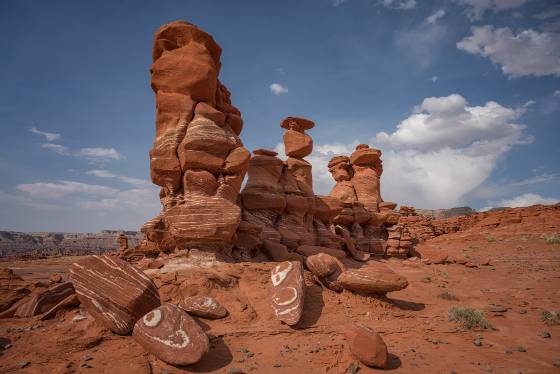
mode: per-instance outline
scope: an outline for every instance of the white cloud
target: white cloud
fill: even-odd
[[[93,160],[110,160],[108,159],[116,160],[120,160],[124,157],[113,148],[82,148],[76,152],[76,156],[87,158]]]
[[[58,144],[50,143],[43,143],[45,144],[41,144],[42,148],[52,151],[61,155],[70,155],[70,152],[68,148],[64,146]]]
[[[455,0],[455,2],[459,4],[467,7],[465,11],[466,15],[473,21],[482,19],[487,11],[492,11],[495,13],[515,9],[520,7],[532,0]]]
[[[376,135],[375,139],[378,144],[394,149],[406,149],[424,151],[437,151],[448,148],[468,149],[472,152],[476,151],[477,154],[493,152],[521,141],[524,126],[513,122],[519,118],[523,111],[504,107],[495,102],[488,102],[483,106],[468,106],[467,102],[461,95],[453,94],[446,97],[432,97],[424,99],[421,105],[415,108],[416,112],[397,125],[397,130],[391,134],[381,132]]]
[[[348,0],[332,0],[332,3],[334,7],[338,7],[339,6]]]
[[[288,88],[278,83],[272,83],[269,87],[271,92],[276,95],[279,96],[279,95],[284,94],[288,92]]]
[[[388,8],[402,10],[407,10],[414,9],[416,5],[416,0],[381,0],[381,4],[386,7]]]
[[[143,213],[150,212],[154,215],[161,207],[158,198],[157,199],[158,193],[157,189],[154,185],[154,188],[140,188],[118,191],[114,196],[97,200],[89,200],[78,203],[81,208],[105,211],[118,210],[124,210]]]
[[[42,148],[43,148],[56,153],[60,155],[69,156],[88,159],[88,160],[93,161],[102,162],[112,160],[120,160],[124,158],[118,151],[113,148],[82,148],[77,150],[73,150],[65,146],[57,144],[51,143],[42,144]]]
[[[437,76],[432,76],[431,79],[434,84],[436,81],[438,81],[439,77]]]
[[[524,207],[538,204],[549,205],[558,203],[560,200],[555,198],[550,198],[544,197],[538,194],[532,193],[526,193],[519,196],[515,197],[511,199],[502,200],[498,202],[498,206],[509,207]]]
[[[560,77],[560,34],[551,32],[539,32],[531,29],[522,31],[516,34],[508,27],[496,29],[492,26],[475,27],[471,28],[472,35],[465,38],[457,43],[457,48],[471,54],[487,57],[495,64],[500,65],[503,73],[515,77],[531,75],[538,76],[554,75]]]
[[[444,10],[440,9],[441,10],[438,10],[428,17],[427,17],[425,21],[429,24],[433,24],[437,23],[438,20],[445,16],[446,12]]]
[[[93,175],[100,178],[111,178],[116,179],[129,184],[137,186],[146,186],[151,184],[149,181],[137,178],[130,177],[113,173],[103,169],[97,169],[91,170],[86,172],[86,174]]]
[[[110,196],[115,194],[119,191],[107,186],[95,185],[72,181],[59,180],[55,182],[41,182],[26,184],[20,184],[15,187],[20,191],[25,192],[35,198],[43,198],[47,199],[52,198],[60,198],[72,194],[79,194],[77,193],[88,194],[98,196]]]
[[[494,102],[489,102],[482,106],[470,106],[462,96],[455,94],[447,97],[433,98],[426,98],[410,116],[397,125],[396,129],[391,133],[380,132],[373,137],[371,146],[383,149],[384,172],[381,183],[384,200],[416,206],[420,208],[437,208],[457,206],[465,203],[465,197],[487,180],[501,158],[516,144],[527,144],[532,140],[523,133],[525,126],[515,123],[524,111],[520,109],[511,109]],[[307,159],[313,166],[314,187],[317,194],[328,194],[334,183],[327,169],[328,162],[331,157],[341,154],[350,155],[358,141],[351,144],[315,144],[313,152]],[[278,145],[277,151],[282,152],[284,146]]]
[[[29,131],[35,134],[41,135],[45,137],[47,141],[51,142],[60,138],[61,136],[60,134],[56,133],[45,132],[40,130],[35,127],[33,127],[29,129]]]

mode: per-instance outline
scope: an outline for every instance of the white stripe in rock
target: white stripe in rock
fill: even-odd
[[[271,274],[271,280],[274,286],[275,287],[276,287],[282,283],[286,278],[290,271],[292,270],[293,266],[292,262],[283,262],[276,266],[273,270]],[[287,268],[283,270],[280,270],[283,265],[284,267],[286,263],[288,264]]]
[[[180,337],[181,341],[181,343],[174,343],[169,337],[168,339],[156,337],[157,336],[150,335],[143,331],[141,332],[146,336],[151,340],[154,340],[165,345],[169,347],[178,349],[187,347],[191,342],[190,338],[189,337],[185,331],[181,329],[180,329],[175,332],[176,336]]]
[[[281,310],[277,309],[275,311],[276,316],[278,316],[278,317],[283,315],[288,314],[299,308],[299,303],[297,303],[294,307],[286,309]]]
[[[161,310],[157,309],[155,309],[143,317],[143,322],[146,326],[150,327],[154,327],[158,325],[161,320],[162,314]]]
[[[286,287],[286,290],[291,290],[293,293],[293,297],[290,299],[286,301],[280,302],[282,301],[276,301],[281,297],[279,297],[275,295],[273,299],[274,303],[277,305],[281,306],[288,305],[295,301],[298,297],[298,293],[296,289],[293,287]]]

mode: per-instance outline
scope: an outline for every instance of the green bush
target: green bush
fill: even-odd
[[[560,312],[553,312],[545,310],[541,312],[541,318],[542,322],[548,325],[556,325],[560,323]]]
[[[470,329],[476,328],[489,329],[493,327],[485,318],[482,312],[471,308],[463,307],[454,307],[449,310],[449,320],[457,322],[462,323],[465,328]]]
[[[551,236],[545,237],[545,242],[548,244],[560,244],[560,234],[558,233],[552,235]]]

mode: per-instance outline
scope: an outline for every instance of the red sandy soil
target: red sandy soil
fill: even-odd
[[[369,298],[345,292],[338,294],[322,288],[306,276],[308,288],[303,319],[295,330],[274,319],[268,297],[268,278],[272,263],[178,265],[148,272],[156,281],[163,299],[175,301],[183,295],[207,291],[229,309],[230,316],[222,320],[199,320],[210,336],[211,350],[198,364],[179,368],[167,365],[146,352],[129,336],[118,336],[103,329],[84,311],[77,309],[59,313],[53,320],[23,319],[0,319],[0,345],[11,344],[8,349],[0,350],[0,373],[67,373],[74,372],[109,373],[344,373],[351,362],[344,352],[344,326],[354,321],[363,323],[376,329],[387,343],[391,357],[388,371],[398,373],[559,373],[560,369],[552,365],[560,359],[560,325],[546,325],[541,319],[542,311],[560,311],[560,244],[548,244],[544,238],[560,233],[560,215],[551,212],[519,223],[493,229],[472,228],[466,231],[440,236],[418,246],[419,252],[436,249],[446,251],[452,256],[468,256],[475,262],[489,257],[491,265],[472,268],[457,264],[427,265],[418,261],[389,260],[388,265],[409,280],[410,286],[405,290],[388,294],[386,299]],[[65,273],[68,264],[77,258],[68,257],[27,262],[4,263],[24,278],[45,279],[52,273]],[[495,330],[466,330],[459,324],[448,320],[448,310],[455,306],[481,309]],[[506,312],[492,313],[487,309],[492,303],[507,307]],[[449,300],[437,296],[446,291],[459,299]],[[359,374],[378,371],[361,365]],[[87,317],[81,321],[72,321],[79,313]],[[542,332],[549,332],[551,338],[541,337]],[[477,337],[482,344],[478,346],[474,344]]]

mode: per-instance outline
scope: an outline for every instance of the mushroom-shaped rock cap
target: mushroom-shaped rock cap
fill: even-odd
[[[348,163],[350,162],[350,158],[347,156],[333,156],[335,157],[331,158],[328,164],[328,167],[329,169],[341,163]]]
[[[282,128],[290,130],[290,129],[293,130],[301,132],[308,130],[314,127],[314,122],[310,120],[298,117],[286,117],[286,118],[282,120],[281,125]]]
[[[350,155],[350,161],[352,165],[365,165],[372,164],[378,162],[382,154],[381,150],[375,148],[371,148],[367,145],[363,144],[359,144],[356,148],[354,152]]]
[[[178,20],[161,26],[155,34],[153,52],[153,61],[156,61],[162,54],[165,51],[183,47],[192,42],[204,45],[208,49],[217,68],[219,69],[220,65],[221,47],[215,41],[212,36],[192,24],[182,20]]]

